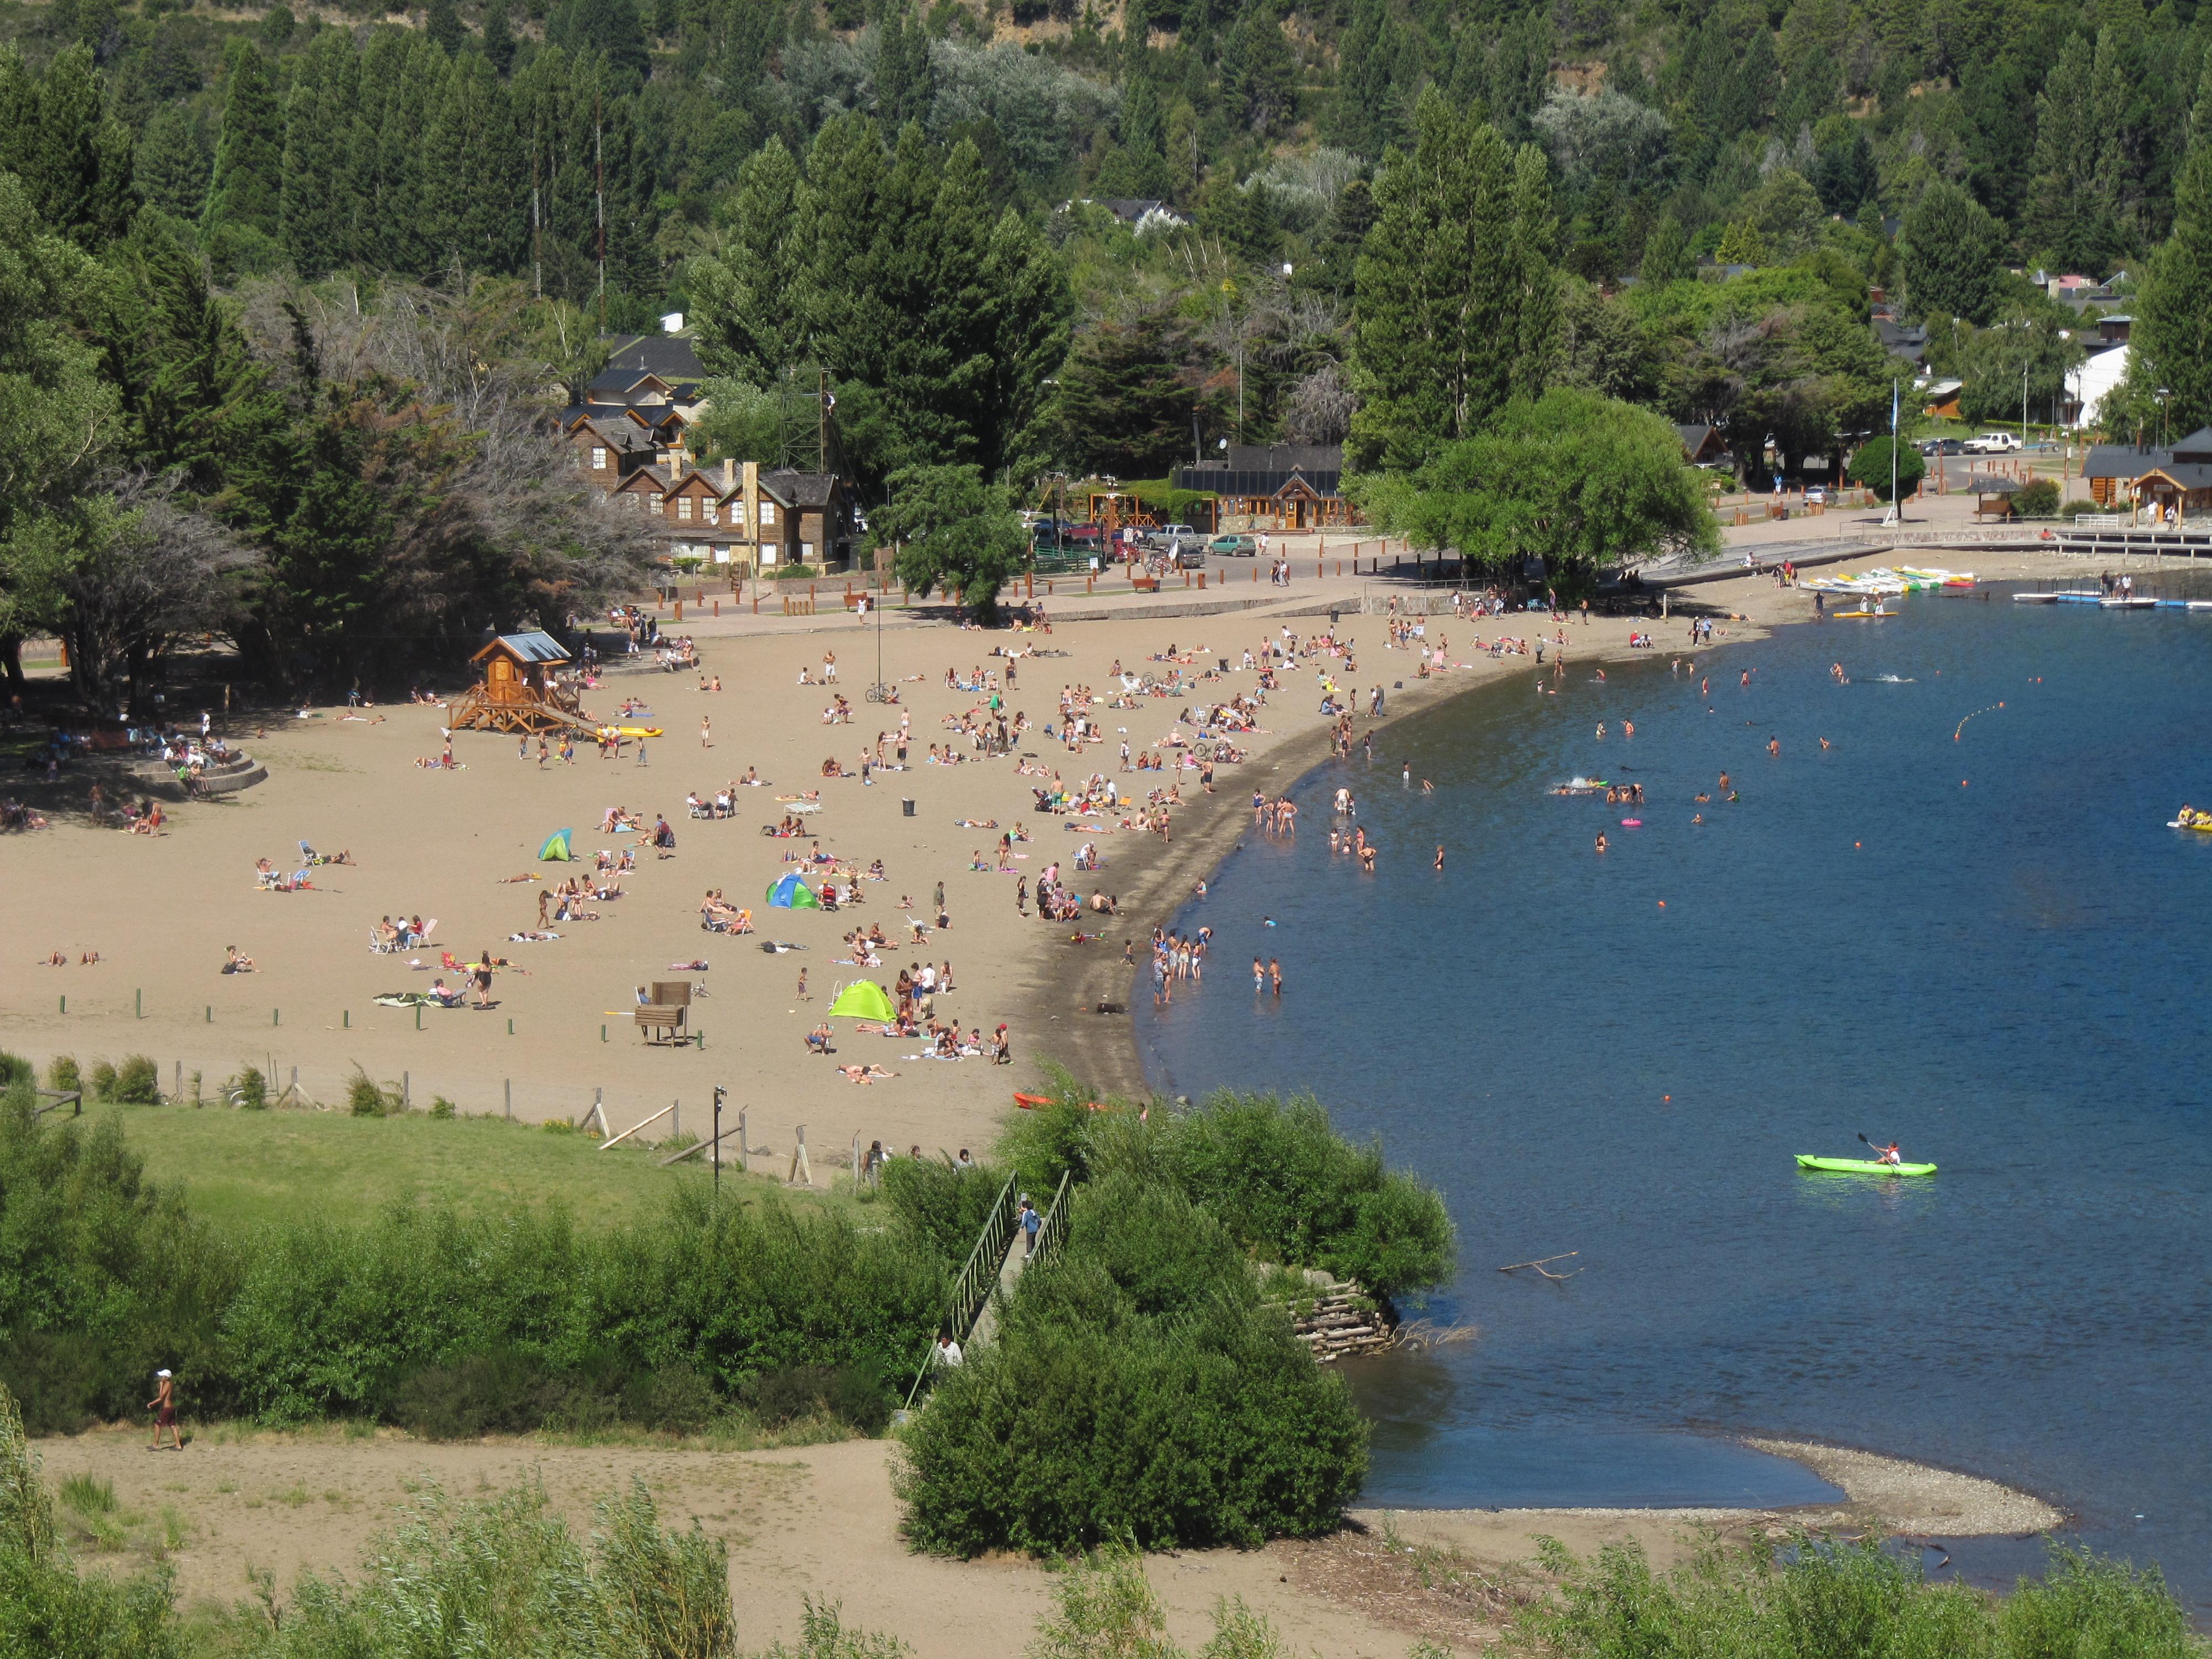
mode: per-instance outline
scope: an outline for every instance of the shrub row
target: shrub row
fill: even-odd
[[[1560,1659],[1645,1659],[1645,1656],[1698,1654],[1704,1659],[1911,1659],[1939,1655],[1948,1659],[2203,1659],[2206,1651],[2159,1574],[2054,1545],[2042,1580],[2023,1579],[2002,1602],[1959,1583],[1928,1583],[1916,1554],[1900,1557],[1872,1537],[1849,1543],[1804,1536],[1778,1553],[1766,1545],[1705,1548],[1686,1567],[1657,1574],[1635,1544],[1608,1546],[1584,1560],[1547,1540],[1542,1565],[1559,1578],[1559,1595],[1528,1609],[1511,1633],[1514,1647]]]
[[[1312,1099],[1219,1091],[1195,1107],[1174,1108],[1156,1101],[1148,1113],[1088,1110],[1088,1096],[1063,1075],[1055,1081],[1053,1103],[1012,1119],[998,1151],[1033,1191],[1052,1192],[1064,1171],[1073,1170],[1079,1182],[1122,1170],[1175,1187],[1215,1216],[1241,1248],[1290,1266],[1320,1267],[1387,1297],[1432,1287],[1449,1278],[1454,1262],[1454,1231],[1440,1194],[1414,1177],[1385,1168],[1379,1144],[1354,1145],[1334,1131],[1325,1109]]]
[[[805,1414],[787,1403],[800,1397],[871,1428],[889,1408],[884,1377],[911,1366],[943,1310],[945,1262],[909,1232],[862,1233],[841,1216],[793,1210],[775,1199],[718,1207],[706,1193],[681,1192],[660,1212],[601,1235],[580,1234],[562,1214],[520,1209],[492,1218],[396,1206],[360,1228],[312,1224],[267,1228],[240,1242],[222,1238],[191,1218],[180,1199],[146,1181],[118,1125],[36,1121],[27,1085],[16,1084],[0,1107],[0,1380],[15,1392],[35,1433],[137,1414],[154,1369],[174,1368],[190,1409],[204,1416],[246,1412],[278,1423],[341,1414],[405,1422],[431,1434],[634,1420],[685,1425],[720,1403],[747,1401],[772,1419]]]

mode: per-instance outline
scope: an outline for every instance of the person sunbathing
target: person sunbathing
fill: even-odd
[[[826,1054],[830,1052],[831,1029],[826,1020],[805,1035],[805,1041],[806,1048],[810,1053]]]
[[[876,1080],[893,1078],[899,1074],[878,1066],[869,1064],[842,1065],[836,1069],[849,1080],[857,1085],[870,1085]]]
[[[241,953],[234,944],[226,947],[226,960],[220,971],[227,975],[244,973],[255,971],[256,965],[252,958]]]
[[[434,984],[426,994],[435,1000],[442,1006],[452,1007],[458,1006],[465,1000],[465,991],[447,987],[442,976],[434,980]]]

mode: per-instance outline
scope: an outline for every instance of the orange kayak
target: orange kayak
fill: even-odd
[[[1056,1103],[1054,1097],[1025,1093],[1016,1091],[1012,1097],[1018,1108],[1024,1109],[1031,1109]],[[1103,1103],[1086,1103],[1089,1110],[1097,1111],[1109,1109]]]

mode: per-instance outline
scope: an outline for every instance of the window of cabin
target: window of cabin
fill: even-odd
[[[763,527],[773,526],[776,521],[775,503],[771,501],[763,501],[760,506],[760,523]]]
[[[688,521],[693,519],[693,498],[686,495],[678,499],[678,517],[680,520]]]
[[[591,465],[593,471],[603,471],[606,469],[607,462],[607,450],[603,447],[593,447],[591,453],[592,456]]]
[[[801,543],[799,546],[799,559],[801,563],[810,563],[813,562],[814,544],[811,543]]]

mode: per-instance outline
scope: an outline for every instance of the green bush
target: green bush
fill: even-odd
[[[35,1085],[36,1073],[34,1066],[27,1059],[0,1050],[0,1090],[21,1084]]]
[[[268,1105],[267,1081],[258,1069],[248,1065],[225,1085],[226,1096],[241,1109],[254,1110],[266,1109]]]
[[[1909,496],[1925,474],[1925,460],[1911,443],[1898,442],[1887,434],[1870,439],[1851,456],[1846,473],[1852,482],[1871,491],[1880,501],[1888,502],[1892,486],[1892,450],[1895,450],[1896,487],[1900,495]]]
[[[458,1114],[457,1103],[441,1095],[435,1095],[427,1115],[432,1119],[444,1121],[454,1119]]]
[[[389,1537],[377,1540],[358,1583],[305,1576],[286,1618],[255,1642],[254,1659],[337,1659],[337,1656],[451,1653],[635,1656],[641,1659],[726,1659],[736,1652],[726,1544],[694,1524],[688,1531],[665,1531],[643,1482],[634,1481],[627,1496],[597,1505],[589,1553],[536,1484],[477,1501],[455,1502],[434,1486],[421,1490],[410,1516]]]
[[[93,1122],[34,1118],[35,1097],[21,1083],[0,1099],[0,1376],[35,1433],[74,1431],[93,1422],[139,1415],[148,1378],[161,1366],[177,1370],[196,1411],[222,1410],[230,1401],[218,1352],[220,1316],[239,1281],[240,1264],[231,1248],[191,1219],[177,1195],[143,1179],[142,1162],[126,1146],[120,1122],[112,1116]]]
[[[1219,1091],[1196,1107],[1173,1110],[1157,1102],[1146,1119],[1129,1110],[1089,1111],[1086,1093],[1060,1076],[1049,1104],[1012,1116],[997,1149],[1032,1192],[1051,1193],[1066,1170],[1084,1182],[1117,1170],[1171,1183],[1222,1224],[1240,1247],[1289,1265],[1321,1267],[1385,1297],[1434,1286],[1450,1276],[1455,1248],[1452,1225],[1440,1194],[1414,1178],[1387,1170],[1378,1145],[1354,1146],[1335,1133],[1316,1101]]]
[[[118,1078],[117,1068],[103,1058],[94,1062],[90,1074],[91,1093],[95,1099],[105,1102],[114,1100]]]
[[[983,1165],[963,1170],[944,1157],[937,1159],[896,1158],[884,1167],[881,1189],[909,1235],[957,1267],[969,1257],[1006,1178],[1005,1170]]]
[[[2045,518],[2056,515],[2059,512],[2061,490],[2057,481],[2047,478],[2036,478],[2024,485],[2012,500],[2015,514],[2024,517]]]
[[[80,1091],[82,1088],[80,1071],[75,1058],[69,1056],[57,1056],[50,1061],[48,1071],[49,1087],[58,1091]]]
[[[148,1056],[139,1054],[127,1057],[113,1073],[108,1098],[121,1103],[141,1105],[158,1105],[161,1102],[159,1072],[155,1063]]]
[[[785,581],[817,580],[825,579],[825,573],[818,567],[803,564],[781,564],[765,573],[769,580],[779,582]]]
[[[381,1117],[398,1114],[402,1109],[398,1090],[386,1085],[380,1085],[358,1066],[348,1080],[346,1086],[348,1107],[351,1115],[359,1117]]]
[[[774,1429],[816,1414],[830,1416],[866,1435],[878,1434],[888,1423],[894,1405],[881,1370],[864,1364],[838,1366],[796,1366],[763,1375],[750,1381],[744,1392],[744,1399],[764,1425]]]
[[[1139,1315],[1105,1272],[1078,1259],[1079,1234],[1056,1267],[1025,1274],[993,1341],[939,1378],[927,1407],[909,1426],[897,1483],[908,1540],[930,1553],[969,1557],[1001,1547],[1059,1555],[1121,1539],[1146,1548],[1255,1546],[1271,1536],[1313,1536],[1335,1527],[1366,1474],[1365,1429],[1341,1376],[1320,1369],[1279,1311],[1224,1301],[1158,1319]]]
[[[1607,1546],[1589,1559],[1577,1559],[1554,1540],[1544,1540],[1543,1565],[1561,1578],[1558,1596],[1530,1606],[1508,1636],[1516,1650],[1563,1659],[1641,1659],[1654,1654],[1695,1653],[1728,1659],[1827,1659],[1838,1654],[1899,1659],[1940,1655],[1948,1659],[2202,1658],[2184,1613],[2157,1575],[2053,1545],[2046,1579],[2025,1581],[2001,1604],[1960,1583],[1926,1583],[1916,1558],[1897,1555],[1873,1537],[1846,1543],[1802,1534],[1779,1553],[1767,1544],[1704,1548],[1686,1567],[1656,1574],[1637,1544]]]

